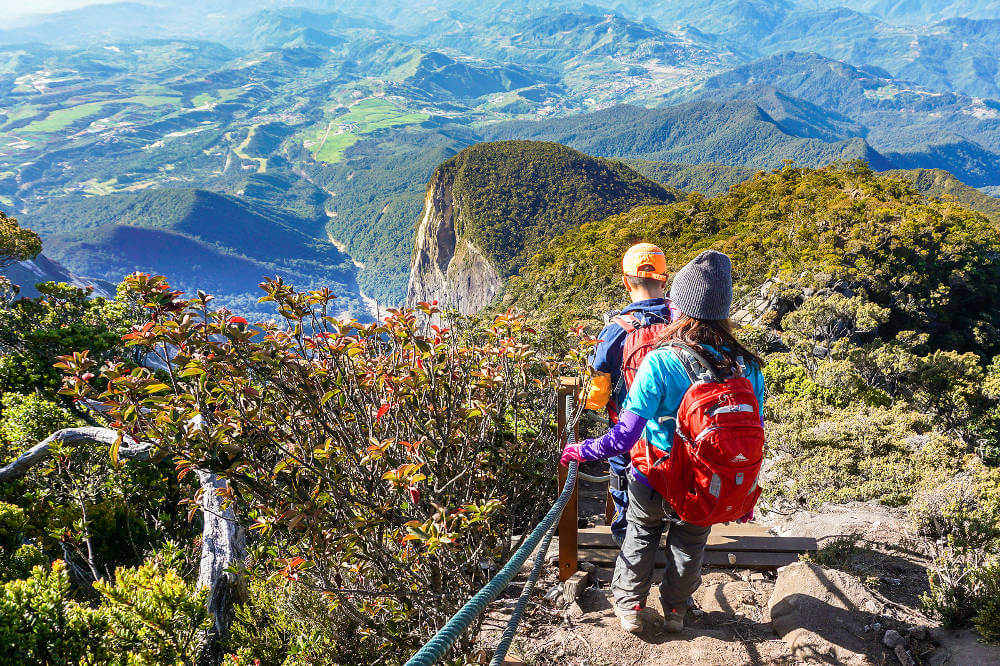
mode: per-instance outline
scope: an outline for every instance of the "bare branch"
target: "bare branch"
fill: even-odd
[[[54,443],[90,443],[111,446],[119,439],[119,433],[113,429],[97,427],[80,427],[59,430],[34,446],[12,462],[0,469],[0,482],[12,481],[22,477],[48,457]],[[118,452],[119,457],[145,461],[150,459],[155,447],[151,442],[138,442],[129,436],[124,436]]]

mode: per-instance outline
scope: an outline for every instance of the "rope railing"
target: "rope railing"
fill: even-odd
[[[575,461],[570,463],[561,492],[549,511],[520,547],[494,577],[485,585],[416,653],[406,662],[406,666],[430,666],[440,660],[454,645],[458,639],[486,609],[508,586],[532,553],[538,548],[534,564],[491,662],[491,666],[497,666],[503,662],[531,596],[544,563],[545,557],[557,523],[574,493],[579,472],[579,463]],[[566,415],[575,414],[575,391],[559,397],[566,400]],[[575,441],[575,421],[567,418],[565,425],[567,441],[571,443]]]

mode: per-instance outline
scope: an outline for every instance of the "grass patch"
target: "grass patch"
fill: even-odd
[[[243,92],[243,88],[218,89],[214,94],[206,92],[195,96],[191,101],[193,107],[198,108],[210,104],[216,104],[229,102],[241,96]]]
[[[382,129],[420,123],[428,118],[428,114],[409,112],[401,109],[392,102],[381,98],[370,98],[361,101],[351,107],[349,111],[329,121],[323,126],[313,129],[304,139],[312,143],[309,147],[316,160],[331,163],[339,162],[343,157],[344,151],[359,140],[361,136]]]
[[[119,100],[112,100],[113,102],[142,105],[148,107],[162,106],[179,104],[180,98],[176,96],[150,95],[139,95]]]
[[[92,102],[68,108],[60,109],[51,112],[45,118],[35,121],[24,127],[22,131],[39,133],[60,131],[77,120],[100,113],[106,102]]]
[[[101,113],[103,107],[109,104],[128,104],[152,107],[171,105],[177,104],[181,98],[159,95],[139,95],[121,99],[106,100],[91,102],[52,111],[44,118],[33,122],[23,128],[25,132],[43,133],[61,131],[78,120]]]
[[[17,107],[11,112],[5,116],[5,121],[0,127],[4,127],[21,120],[34,117],[41,115],[41,108],[33,104],[25,104]]]
[[[267,168],[267,158],[255,157],[249,155],[245,152],[258,129],[260,125],[254,125],[250,130],[242,143],[233,150],[240,159],[254,161],[258,163],[257,173],[262,174],[266,172]]]
[[[105,181],[98,181],[94,178],[83,183],[83,192],[88,195],[92,195],[99,196],[111,194],[116,192],[117,178],[113,178]]]

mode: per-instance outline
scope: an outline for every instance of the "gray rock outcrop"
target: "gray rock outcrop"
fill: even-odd
[[[434,175],[428,187],[421,219],[417,228],[407,291],[407,306],[413,306],[419,302],[431,302],[435,300],[444,308],[453,308],[464,314],[475,314],[487,306],[501,290],[502,282],[497,270],[476,246],[460,234],[462,210],[461,204],[453,195],[453,173],[439,169]]]
[[[840,571],[805,562],[799,562],[780,569],[769,604],[773,629],[790,647],[794,657],[802,663],[813,664],[839,664],[858,665],[871,663],[867,655],[870,646],[864,638],[866,625],[870,625],[873,617],[881,605],[857,578]]]

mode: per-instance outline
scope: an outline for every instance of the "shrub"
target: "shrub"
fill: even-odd
[[[336,639],[343,630],[346,618],[336,612],[336,603],[323,595],[295,581],[273,578],[269,580],[255,580],[249,585],[249,602],[237,606],[230,637],[230,647],[237,662],[249,664],[258,659],[261,666],[277,666],[300,663],[333,665],[350,661],[350,654],[344,654]]]
[[[930,589],[922,598],[925,609],[949,627],[958,625],[974,615],[984,635],[996,636],[996,605],[990,601],[997,599],[1000,543],[1000,470],[985,468],[973,461],[967,472],[919,499],[915,513],[918,528],[929,539],[928,544],[934,553],[934,562],[928,574]]]
[[[37,545],[30,543],[25,543],[25,531],[29,522],[25,510],[18,506],[4,502],[0,502],[0,581],[26,577],[34,566],[47,563],[48,559]]]
[[[80,425],[80,420],[72,415],[64,408],[52,401],[33,394],[25,395],[7,392],[0,396],[2,407],[0,414],[0,438],[10,445],[13,453],[21,453],[23,448],[35,444],[59,429]]]
[[[152,666],[160,664],[180,664],[193,666],[197,662],[201,648],[201,641],[210,623],[206,605],[206,591],[197,592],[173,570],[163,568],[157,562],[148,562],[137,568],[120,568],[116,571],[114,584],[98,581],[93,585],[101,596],[100,613],[107,623],[108,631],[104,641],[109,650],[119,654],[127,653],[129,666]]]
[[[298,293],[279,281],[266,282],[266,300],[275,301],[284,321],[248,327],[231,323],[229,312],[209,310],[210,296],[183,301],[162,279],[135,275],[129,281],[138,301],[150,312],[151,321],[127,336],[129,345],[146,351],[169,343],[179,350],[167,382],[146,369],[111,364],[93,384],[87,378],[94,364],[85,353],[64,357],[68,394],[101,399],[118,426],[140,439],[158,442],[175,457],[182,476],[197,468],[216,471],[231,480],[229,499],[257,536],[274,545],[262,565],[268,573],[305,581],[324,592],[338,621],[335,629],[337,649],[357,662],[399,660],[421,643],[492,575],[480,562],[505,560],[517,544],[515,536],[535,524],[554,493],[555,435],[551,428],[554,377],[564,366],[533,350],[533,332],[520,317],[506,313],[487,325],[432,323],[441,312],[425,303],[419,313],[394,309],[380,324],[343,323],[329,313],[333,296],[327,290]],[[460,647],[471,646],[471,631]]]
[[[1000,643],[1000,564],[993,564],[982,571],[979,575],[980,583],[982,587],[981,599],[978,605],[979,609],[975,617],[974,623],[978,631],[988,640],[995,643]]]
[[[60,283],[47,282],[37,285],[40,295],[35,298],[24,298],[9,302],[0,302],[0,392],[58,391],[61,381],[60,373],[53,366],[58,356],[83,349],[89,350],[92,358],[105,360],[121,353],[121,335],[127,331],[128,313],[124,303],[91,297],[91,290]]]
[[[105,650],[101,640],[107,625],[101,614],[81,605],[70,599],[70,585],[65,563],[56,560],[50,567],[36,566],[27,579],[10,581],[0,586],[0,665],[20,666],[24,664],[99,664],[110,663],[111,655]]]

